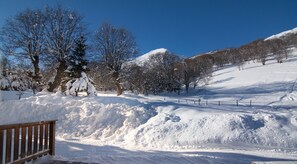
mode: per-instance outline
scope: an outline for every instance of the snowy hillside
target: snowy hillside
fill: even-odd
[[[297,32],[297,28],[294,28],[294,29],[282,32],[278,34],[274,35],[271,36],[265,39],[265,41],[268,40],[280,38],[287,36],[291,34],[296,34]]]
[[[121,96],[117,97],[112,94],[101,94],[91,97],[74,97],[42,92],[34,96],[28,96],[19,100],[14,100],[2,98],[0,109],[0,124],[57,119],[57,159],[77,160],[86,162],[117,163],[170,163],[247,163],[257,160],[266,161],[275,160],[297,160],[297,54],[296,50],[290,54],[289,59],[280,64],[273,60],[268,61],[264,67],[259,63],[246,63],[243,70],[239,71],[237,67],[231,66],[215,71],[209,86],[182,95],[170,94],[159,96],[151,96],[135,95],[127,93]],[[137,61],[141,63],[145,58]],[[1,93],[5,97],[8,93]]]
[[[135,63],[140,66],[143,66],[145,62],[147,62],[150,58],[151,57],[155,55],[165,54],[166,52],[168,53],[169,51],[167,49],[163,48],[158,48],[160,49],[156,49],[149,52],[138,57],[131,61],[131,63]]]

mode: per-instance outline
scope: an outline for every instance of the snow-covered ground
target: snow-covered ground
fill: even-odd
[[[75,97],[41,92],[34,96],[27,95],[20,100],[10,100],[19,98],[12,92],[1,92],[0,124],[57,119],[56,150],[55,159],[86,162],[113,163],[250,163],[254,161],[286,161],[297,160],[297,51],[293,51],[288,60],[280,65],[273,60],[268,61],[266,66],[251,62],[246,64],[241,72],[235,67],[228,67],[215,71],[209,86],[192,91],[188,94],[165,94],[157,96],[136,95],[128,93],[118,97],[113,94],[106,94],[100,93],[96,96],[90,97]]]

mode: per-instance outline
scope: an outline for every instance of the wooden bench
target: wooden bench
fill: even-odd
[[[0,163],[23,163],[31,161],[36,159],[45,155],[55,155],[55,125],[57,120],[50,120],[48,121],[35,122],[15,124],[4,125],[0,125]]]

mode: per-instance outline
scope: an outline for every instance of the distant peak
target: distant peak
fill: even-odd
[[[152,50],[134,59],[133,62],[136,63],[141,66],[146,62],[148,61],[150,57],[158,54],[165,54],[166,52],[170,52],[167,49],[163,48],[157,48],[159,49]]]
[[[287,36],[288,35],[292,34],[296,34],[297,32],[297,26],[296,28],[282,32],[271,36],[265,39],[264,41],[275,39],[276,39]]]
[[[163,48],[157,48],[159,49],[152,50],[147,53],[146,54],[151,54],[164,53],[168,51],[167,49]],[[144,54],[144,55],[145,55],[145,54]]]

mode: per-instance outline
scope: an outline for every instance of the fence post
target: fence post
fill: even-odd
[[[206,105],[208,105],[208,100],[206,100]]]
[[[1,144],[0,149],[0,163],[4,162],[3,161],[3,157],[2,154],[3,156],[3,151],[4,139],[4,135],[3,137],[4,133],[4,130],[1,130],[0,128],[0,146]]]
[[[12,129],[7,129],[6,132],[6,158],[5,162],[9,163],[10,161],[11,163],[11,150],[12,142],[11,144],[12,140]]]
[[[50,131],[49,146],[49,150],[50,148],[49,154],[51,155],[55,155],[55,121],[52,121],[50,124]]]
[[[252,100],[250,100],[250,107],[252,107]]]
[[[238,106],[238,100],[236,100],[236,106]]]
[[[220,105],[220,100],[218,103],[219,107]]]
[[[14,151],[13,160],[18,160],[19,150],[19,136],[20,128],[16,127],[14,130]]]

